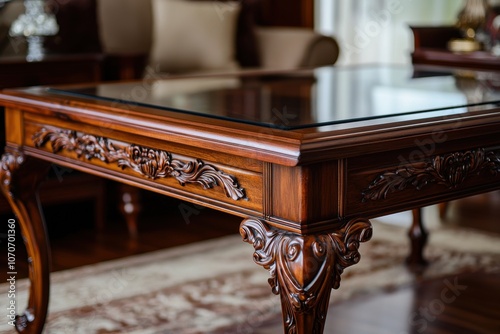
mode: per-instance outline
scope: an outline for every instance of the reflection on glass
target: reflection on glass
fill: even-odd
[[[372,67],[351,68],[325,67],[310,72],[285,75],[237,76],[188,78],[127,83],[102,84],[95,86],[65,90],[58,93],[86,96],[113,101],[128,109],[135,105],[154,107],[145,112],[160,114],[170,111],[194,114],[283,129],[294,129],[382,118],[390,116],[411,114],[418,118],[429,117],[431,111],[444,115],[467,112],[470,106],[500,102],[500,77],[490,73],[415,72],[411,67]]]

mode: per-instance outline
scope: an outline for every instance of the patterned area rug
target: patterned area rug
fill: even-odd
[[[271,294],[267,281],[269,273],[252,262],[253,248],[236,235],[218,239],[56,273],[52,274],[52,285],[50,310],[45,333],[76,333],[89,334],[96,333],[187,334],[210,333],[257,333],[262,325],[281,317],[279,298]],[[370,294],[411,284],[417,279],[403,264],[408,250],[406,228],[374,221],[374,238],[361,247],[362,262],[345,270],[340,289],[333,291],[331,303],[337,303],[361,294]],[[489,235],[475,231],[443,226],[431,228],[430,241],[425,253],[431,264],[419,279],[427,279],[466,271],[487,270],[498,270],[500,261],[500,236]],[[26,299],[26,289],[29,283],[24,280],[18,282],[18,303]],[[0,288],[0,309],[5,309],[7,288],[4,283]],[[1,321],[0,333],[13,333],[12,328]]]

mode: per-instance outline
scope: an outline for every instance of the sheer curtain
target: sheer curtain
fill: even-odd
[[[364,63],[394,63],[398,64],[410,62],[410,54],[413,49],[413,37],[408,25],[434,25],[453,24],[460,10],[464,4],[466,0],[315,0],[315,27],[319,32],[335,36],[339,42],[341,49],[341,55],[337,64],[346,65]]]

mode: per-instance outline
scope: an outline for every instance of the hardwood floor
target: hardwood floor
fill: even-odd
[[[500,288],[499,284],[500,274],[496,273],[470,273],[423,282],[387,293],[369,297],[360,297],[337,304],[330,307],[324,333],[347,334],[417,334],[421,333],[444,334],[492,334],[499,333],[500,327],[499,307]],[[272,334],[279,333],[281,329],[281,323],[271,323],[266,325],[261,329],[256,330],[254,334]]]
[[[379,295],[357,298],[335,305],[330,309],[325,333],[331,333],[334,325],[336,334],[349,333],[386,334],[420,333],[452,334],[461,333],[500,333],[500,263],[498,270],[486,273],[468,273],[427,281],[417,281],[414,285]],[[136,240],[130,239],[124,220],[111,205],[108,210],[107,222],[100,234],[92,223],[93,211],[91,203],[77,203],[63,207],[49,207],[44,210],[48,220],[53,259],[52,268],[56,271],[137,254],[237,233],[241,219],[149,193],[142,193],[143,197],[138,236]],[[445,224],[464,226],[500,234],[500,194],[496,192],[450,203]],[[22,243],[18,241],[16,253],[19,278],[26,276],[25,253]],[[281,333],[281,323],[271,323],[255,331],[255,334]],[[1,253],[6,254],[5,239],[2,235]],[[5,268],[5,257],[1,256],[0,267]],[[0,273],[0,279],[5,280],[5,271]],[[5,222],[9,217],[0,217]]]

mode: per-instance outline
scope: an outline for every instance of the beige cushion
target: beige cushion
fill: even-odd
[[[237,21],[240,9],[239,3],[235,3],[230,10],[222,12],[217,10],[216,3],[212,1],[205,2],[178,0],[152,0],[153,20],[153,44],[150,56],[150,65],[163,72],[184,72],[206,70],[225,70],[237,67],[235,56],[235,44]]]

